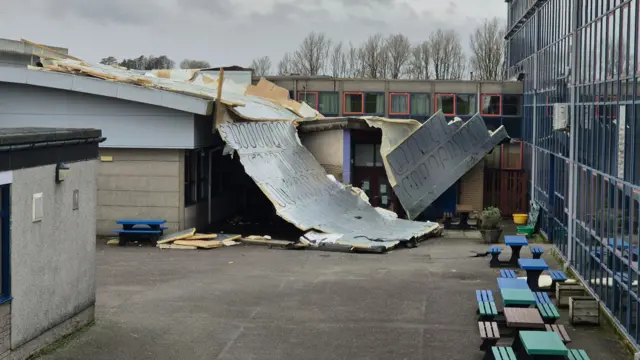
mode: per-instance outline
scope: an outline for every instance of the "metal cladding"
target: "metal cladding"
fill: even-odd
[[[218,129],[224,141],[237,152],[246,172],[255,182],[275,206],[278,215],[303,230],[315,229],[326,233],[343,234],[341,243],[356,245],[363,244],[390,247],[402,241],[415,239],[437,229],[438,224],[430,222],[417,222],[400,219],[393,219],[383,216],[368,203],[338,183],[329,179],[326,172],[313,156],[299,141],[296,129],[292,122],[244,122],[221,124]]]
[[[508,134],[502,126],[493,133],[489,132],[482,117],[477,114],[467,121],[457,120],[448,122],[442,113],[438,112],[391,150],[386,156],[388,174],[393,180],[393,188],[410,219],[414,219],[451,186],[482,159],[486,153],[508,138]]]

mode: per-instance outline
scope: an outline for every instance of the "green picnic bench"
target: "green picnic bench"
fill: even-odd
[[[492,351],[493,357],[496,360],[517,360],[517,358],[512,348],[510,347],[492,347]]]
[[[532,357],[534,358],[543,357],[551,359],[566,359],[569,355],[569,351],[557,333],[544,331],[520,331],[519,334],[515,338],[512,347],[519,358],[527,358]]]
[[[491,290],[476,290],[476,294],[478,305],[478,313],[481,319],[485,319],[488,320],[492,319],[498,315],[498,313],[493,296]]]
[[[554,304],[550,302],[546,303],[537,303],[536,305],[546,325],[547,324],[553,324],[560,318],[560,314]]]

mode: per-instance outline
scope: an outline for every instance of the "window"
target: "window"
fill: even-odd
[[[408,93],[389,93],[390,101],[390,108],[389,115],[410,115],[410,99]]]
[[[10,300],[10,248],[10,184],[0,185],[0,273],[0,303]]]
[[[367,114],[378,114],[383,115],[385,111],[384,110],[384,94],[380,93],[366,93],[365,96],[364,112]]]
[[[451,116],[455,115],[456,111],[455,106],[456,106],[455,101],[455,94],[436,94],[437,104],[436,111],[441,110],[446,115]]]
[[[299,92],[298,95],[298,101],[300,102],[304,102],[312,108],[317,110],[318,106],[318,93],[316,92]]]
[[[472,115],[476,113],[476,96],[471,94],[461,94],[456,96],[456,113],[459,115]]]
[[[193,204],[197,202],[197,188],[196,184],[197,174],[197,165],[196,150],[185,150],[184,177],[184,182],[185,190],[184,188],[185,198],[185,206]]]
[[[380,144],[355,144],[354,159],[354,165],[357,167],[382,167],[383,165],[380,152]]]
[[[481,115],[497,116],[501,115],[502,96],[498,94],[483,94],[481,97],[482,101],[481,102]]]
[[[318,108],[317,110],[321,113],[325,115],[339,115],[339,96],[337,92],[328,92],[326,93],[320,93],[319,96]]]
[[[422,93],[415,93],[411,95],[410,103],[411,113],[412,116],[425,116],[429,115],[430,103],[430,98],[428,94]]]
[[[503,116],[520,116],[522,112],[522,95],[503,95]]]
[[[364,93],[358,92],[344,92],[344,114],[364,114]]]

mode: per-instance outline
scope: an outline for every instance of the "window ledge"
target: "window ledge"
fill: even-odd
[[[13,298],[10,296],[4,296],[0,297],[0,305],[5,304],[3,303],[11,302]]]

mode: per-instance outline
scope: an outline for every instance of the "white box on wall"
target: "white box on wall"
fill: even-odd
[[[32,204],[32,222],[38,222],[42,220],[43,216],[43,194],[41,193],[35,193],[34,195],[33,193]]]

